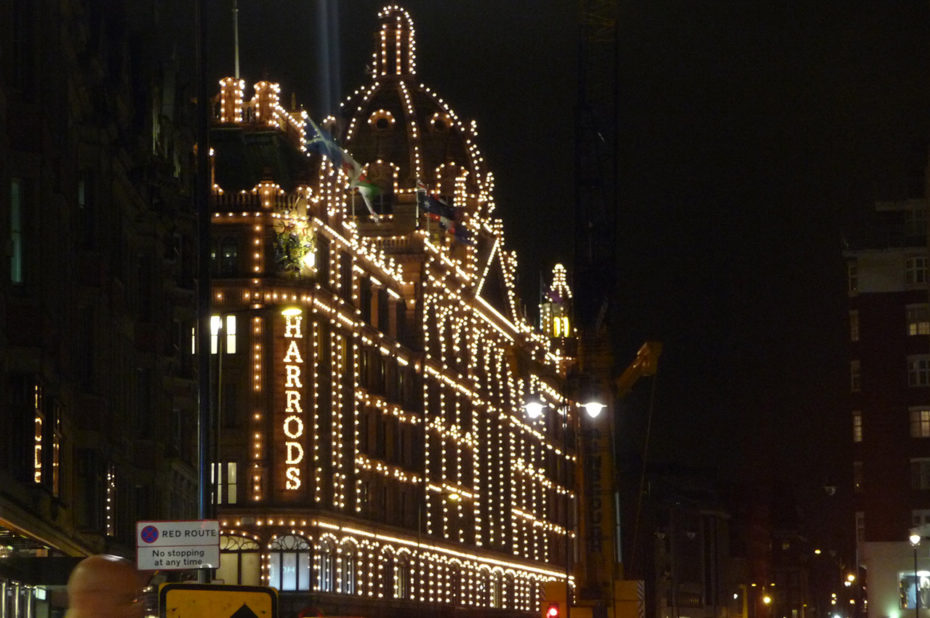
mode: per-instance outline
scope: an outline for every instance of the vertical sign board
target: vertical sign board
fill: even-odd
[[[283,311],[276,334],[275,355],[276,388],[273,396],[278,427],[276,453],[280,468],[280,487],[284,496],[291,498],[302,496],[306,490],[306,451],[308,427],[305,422],[304,405],[304,383],[308,378],[305,361],[304,316],[298,308]]]
[[[165,570],[180,570],[219,567],[219,522],[215,520],[190,520],[186,521],[137,521],[136,531],[137,553],[137,568],[142,571]]]
[[[178,583],[165,583],[159,589],[159,618],[277,618],[277,594],[275,589],[255,586],[211,585]]]

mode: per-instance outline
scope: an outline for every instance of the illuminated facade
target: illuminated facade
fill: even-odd
[[[574,426],[577,408],[557,390],[569,362],[561,348],[526,320],[514,287],[518,258],[506,245],[502,222],[494,215],[493,180],[477,148],[475,124],[465,124],[437,95],[416,82],[414,31],[409,14],[394,5],[382,10],[372,81],[345,100],[340,116],[321,122],[362,165],[368,181],[376,186],[372,216],[341,167],[307,149],[307,113],[283,109],[278,85],[260,81],[247,101],[244,81],[222,80],[213,131],[213,311],[218,319],[213,344],[220,432],[215,476],[219,518],[224,531],[219,578],[228,583],[270,584],[281,590],[284,609],[316,608],[328,615],[401,615],[427,604],[480,612],[536,612],[543,581],[565,579],[574,537],[576,503]],[[454,210],[454,223],[432,220],[418,202],[417,184]],[[528,420],[522,407],[529,392],[541,394],[555,413]],[[561,313],[548,318],[560,339],[566,337],[567,317]],[[570,297],[563,270],[555,272],[557,294]]]

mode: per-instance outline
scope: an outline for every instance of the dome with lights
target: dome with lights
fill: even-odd
[[[487,208],[490,180],[475,142],[475,125],[464,123],[440,97],[416,80],[415,33],[413,23],[407,11],[395,5],[381,9],[371,67],[371,82],[348,97],[342,104],[338,121],[345,146],[365,168],[368,180],[377,185],[382,193],[402,202],[413,196],[419,182],[429,191],[472,216],[490,214],[480,211]]]

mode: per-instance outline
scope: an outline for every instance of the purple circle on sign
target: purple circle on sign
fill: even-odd
[[[155,526],[149,525],[143,528],[140,535],[142,540],[147,543],[152,543],[156,541],[159,536],[159,531]]]

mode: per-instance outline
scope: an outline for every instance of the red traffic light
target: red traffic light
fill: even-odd
[[[551,603],[548,607],[546,614],[546,618],[559,618],[560,615],[558,603]]]

